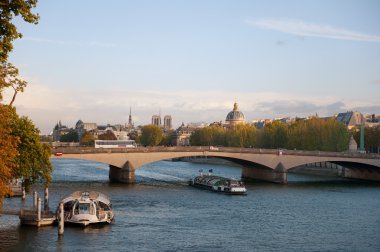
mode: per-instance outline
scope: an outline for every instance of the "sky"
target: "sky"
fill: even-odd
[[[57,121],[72,128],[79,119],[85,122],[95,122],[99,125],[127,123],[130,107],[135,125],[149,124],[153,114],[171,115],[175,128],[182,123],[223,121],[236,101],[248,122],[257,119],[318,115],[331,116],[339,112],[358,111],[367,114],[380,114],[380,1],[359,0],[270,0],[266,1],[242,0],[124,0],[64,0],[40,0],[34,12],[39,13],[40,20],[38,25],[29,24],[16,17],[15,22],[23,38],[16,41],[9,60],[20,69],[21,77],[30,83],[24,92],[18,95],[15,104],[19,114],[29,116],[44,135],[50,133]],[[8,92],[6,100],[10,100],[12,92]]]

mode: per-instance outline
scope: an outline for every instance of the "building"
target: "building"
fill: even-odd
[[[60,137],[63,135],[67,134],[67,133],[71,132],[71,129],[64,125],[63,126],[60,120],[55,126],[53,129],[53,142],[55,142],[60,141]]]
[[[189,146],[190,144],[190,137],[193,132],[198,128],[187,125],[186,127],[183,122],[182,125],[177,129],[176,130],[173,135],[173,144],[177,146]]]
[[[128,124],[125,125],[127,131],[129,132],[133,130],[134,128],[134,124],[132,120],[131,108],[130,106],[130,110],[128,120]]]
[[[153,115],[152,118],[152,123],[150,124],[155,125],[161,127],[161,116],[159,115]]]
[[[170,115],[166,115],[164,118],[164,130],[165,132],[171,130],[172,128],[172,117]]]
[[[353,127],[357,127],[365,123],[365,119],[363,115],[359,112],[355,112],[351,111],[350,112],[340,113],[336,116],[336,120],[344,124],[348,129],[352,129]]]
[[[228,113],[225,122],[225,126],[228,128],[232,128],[239,124],[243,124],[245,123],[245,119],[244,114],[238,109],[238,105],[235,101],[234,105],[233,110]]]
[[[78,120],[78,121],[75,126],[75,130],[78,134],[78,138],[81,139],[82,135],[86,132],[91,131],[97,128],[97,124],[95,123],[85,123],[81,120]]]

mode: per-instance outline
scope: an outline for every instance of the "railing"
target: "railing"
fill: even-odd
[[[263,154],[284,155],[312,156],[335,157],[361,158],[372,159],[380,159],[380,154],[370,154],[354,152],[336,152],[314,151],[293,150],[281,149],[272,149],[250,148],[226,147],[200,146],[177,146],[173,147],[157,146],[154,147],[123,148],[104,148],[82,147],[77,147],[59,148],[53,149],[53,154],[58,152],[62,152],[64,154],[82,154],[105,153],[125,153],[158,152],[218,152],[241,153]]]

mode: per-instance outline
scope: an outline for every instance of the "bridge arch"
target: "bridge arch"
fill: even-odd
[[[343,164],[349,168],[350,172],[349,177],[364,179],[371,179],[380,180],[380,157],[374,157],[366,155],[362,155],[341,153],[322,153],[318,152],[286,151],[253,149],[235,148],[226,148],[210,149],[203,147],[157,147],[155,148],[145,148],[130,150],[109,149],[101,150],[92,148],[83,150],[79,148],[70,151],[65,149],[63,156],[57,158],[72,158],[86,160],[92,160],[110,165],[109,177],[111,181],[116,181],[130,183],[135,181],[134,176],[135,170],[144,165],[162,160],[175,158],[196,156],[215,157],[224,158],[243,165],[242,178],[251,178],[281,183],[287,183],[287,171],[299,166],[311,163],[328,162],[339,164]],[[373,176],[374,171],[377,175]]]

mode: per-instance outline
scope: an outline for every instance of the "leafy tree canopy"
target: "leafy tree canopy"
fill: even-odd
[[[211,126],[196,130],[190,137],[190,141],[192,145],[199,145],[203,146],[212,145],[219,145],[231,147],[251,147],[272,149],[283,148],[305,150],[338,151],[344,151],[348,149],[349,133],[346,127],[334,119],[327,120],[315,117],[308,120],[299,120],[289,125],[276,121],[266,125],[263,129],[258,130],[252,125],[244,124],[238,125],[232,129],[226,129],[221,126]]]
[[[101,140],[117,140],[117,138],[113,132],[112,131],[108,131],[98,136],[98,139]]]
[[[39,15],[31,12],[33,7],[34,9],[37,4],[37,0],[2,0],[0,3],[0,62],[6,62],[8,58],[8,54],[12,51],[13,47],[12,43],[14,40],[22,37],[22,34],[17,31],[17,27],[12,22],[15,16],[21,16],[24,21],[33,24],[37,24],[39,19]]]
[[[157,146],[162,141],[163,137],[163,133],[161,129],[158,126],[154,125],[147,125],[142,127],[142,133],[140,138],[141,144],[142,144],[146,146]]]
[[[78,142],[78,133],[75,131],[71,131],[66,134],[60,136],[60,142]]]
[[[82,136],[80,140],[80,145],[85,146],[94,146],[94,142],[95,140],[94,136],[90,133],[89,132],[85,132]]]
[[[19,139],[18,150],[19,155],[15,158],[16,166],[13,172],[13,178],[22,178],[26,189],[28,189],[30,185],[39,181],[44,183],[47,187],[52,181],[51,174],[53,168],[50,162],[51,149],[49,145],[40,143],[39,131],[28,117],[19,117],[16,113],[15,109],[13,109],[12,119],[11,124],[12,130],[10,134]]]
[[[0,103],[0,208],[2,204],[2,198],[10,193],[8,187],[8,185],[13,177],[12,172],[16,166],[15,158],[17,157],[18,153],[17,146],[19,142],[19,138],[15,136],[10,134],[12,130],[11,117],[12,112],[9,106],[5,106]]]

